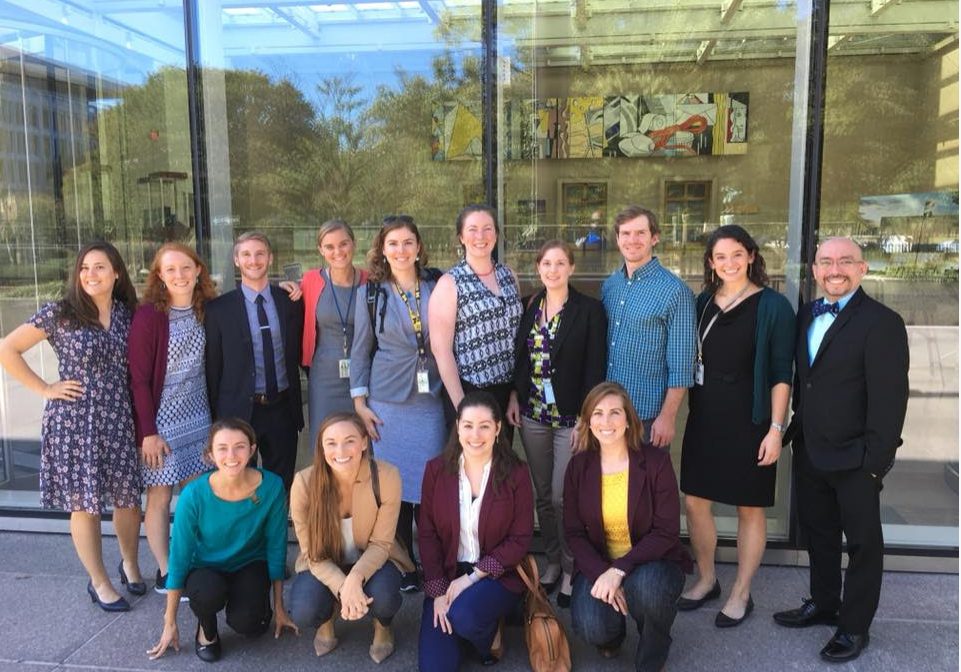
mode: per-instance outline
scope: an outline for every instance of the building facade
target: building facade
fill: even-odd
[[[385,213],[410,213],[424,232],[432,263],[445,268],[457,258],[452,221],[463,204],[496,203],[502,229],[499,253],[529,287],[534,280],[533,255],[544,240],[560,237],[578,246],[576,285],[592,293],[620,261],[609,225],[615,212],[631,202],[647,205],[664,220],[657,256],[696,290],[700,288],[704,237],[721,223],[740,223],[760,242],[775,287],[796,305],[816,292],[808,269],[818,239],[841,234],[855,237],[870,265],[866,290],[905,316],[911,345],[911,395],[902,448],[882,495],[886,543],[895,553],[958,556],[958,0],[751,0],[648,2],[625,0],[271,0],[0,0],[0,333],[7,333],[60,291],[77,247],[97,237],[113,241],[141,283],[156,247],[175,238],[197,246],[224,288],[235,283],[229,243],[240,231],[264,230],[274,242],[276,275],[317,266],[316,229],[326,218],[343,217],[359,232],[358,264]],[[41,401],[0,372],[0,516],[21,528],[43,523],[37,515]],[[790,452],[779,466],[777,504],[768,513],[769,537],[777,548],[799,547],[792,521]],[[46,345],[28,354],[48,379],[56,377],[56,361]],[[720,506],[719,532],[732,536],[737,514]]]

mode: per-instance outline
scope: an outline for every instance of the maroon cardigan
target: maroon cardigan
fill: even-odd
[[[680,508],[678,486],[669,453],[644,443],[639,450],[629,450],[628,483],[628,518],[632,547],[628,553],[612,562],[608,556],[602,518],[600,453],[596,450],[587,450],[572,457],[566,470],[563,503],[563,517],[565,538],[575,561],[575,571],[582,573],[593,583],[607,569],[615,567],[629,574],[638,565],[661,559],[676,562],[688,575],[693,569],[691,557],[680,542]]]
[[[514,468],[509,477],[497,487],[489,480],[481,505],[479,526],[480,558],[475,566],[497,580],[509,591],[521,594],[526,588],[514,569],[528,553],[533,533],[533,492],[527,464],[521,463]],[[425,467],[418,524],[418,541],[424,574],[424,592],[433,599],[442,595],[457,576],[457,554],[460,536],[459,483],[458,474],[449,472],[442,455],[429,461]]]
[[[156,420],[164,384],[167,365],[169,334],[169,317],[167,313],[157,310],[154,305],[147,303],[138,307],[134,315],[128,338],[128,357],[134,413],[137,447],[141,446],[145,437],[157,434]]]

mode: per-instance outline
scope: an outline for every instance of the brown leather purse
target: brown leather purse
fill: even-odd
[[[524,634],[533,672],[570,672],[572,667],[569,643],[564,628],[558,620],[545,591],[540,585],[538,568],[533,556],[527,555],[515,569],[527,588],[524,602]]]

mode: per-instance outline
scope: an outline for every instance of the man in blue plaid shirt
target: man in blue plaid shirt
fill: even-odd
[[[623,210],[615,217],[614,234],[625,263],[604,282],[601,294],[608,317],[608,364],[607,379],[622,384],[628,392],[639,416],[644,422],[646,440],[660,447],[669,447],[675,434],[676,415],[688,387],[693,385],[695,352],[696,348],[694,294],[681,279],[662,266],[652,253],[660,235],[656,215],[650,210],[634,205]]]

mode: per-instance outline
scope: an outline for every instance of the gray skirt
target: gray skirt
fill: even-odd
[[[373,444],[374,454],[378,459],[386,461],[396,466],[400,472],[402,483],[402,501],[419,503],[421,499],[421,488],[426,462],[442,452],[446,439],[443,405],[441,399],[428,394],[415,394],[402,403],[384,402],[369,398],[368,405],[384,423],[377,428],[381,438]]]

